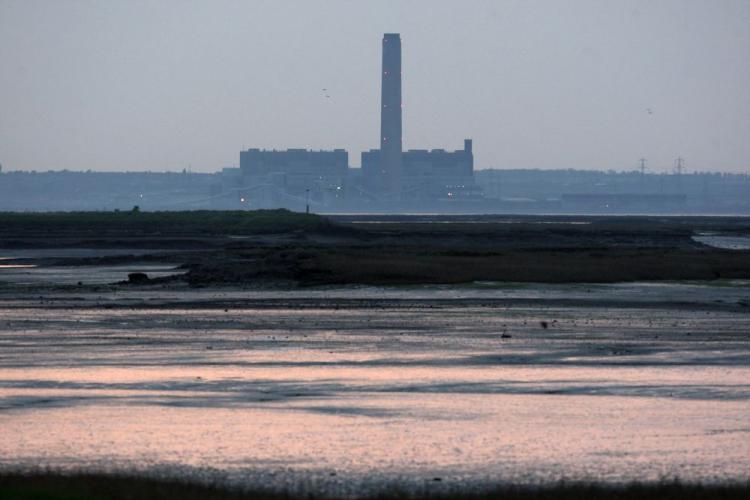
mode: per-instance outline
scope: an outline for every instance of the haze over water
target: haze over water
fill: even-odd
[[[743,0],[699,1],[494,1],[457,2],[452,0],[384,1],[309,0],[283,1],[142,1],[114,2],[7,0],[0,3],[0,159],[5,169],[181,170],[214,171],[237,163],[237,152],[247,147],[331,149],[338,146],[351,152],[353,166],[358,166],[359,152],[378,146],[380,40],[383,33],[402,33],[404,48],[404,147],[457,149],[465,136],[475,139],[477,168],[531,168],[634,169],[638,158],[647,157],[651,172],[670,172],[676,157],[685,157],[688,170],[747,172],[750,147],[743,131],[750,129],[750,70],[748,64],[750,5]]]

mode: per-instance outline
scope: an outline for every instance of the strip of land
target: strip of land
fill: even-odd
[[[750,250],[717,249],[694,240],[698,234],[750,235],[750,217],[662,217],[538,216],[412,217],[391,218],[358,216],[329,218],[280,210],[249,212],[140,212],[29,214],[0,214],[0,249],[61,248],[101,248],[101,256],[82,258],[17,259],[13,262],[41,265],[105,265],[138,262],[170,262],[186,272],[178,276],[137,282],[144,285],[178,281],[198,286],[233,284],[308,286],[338,284],[400,285],[407,284],[451,284],[481,281],[558,283],[605,283],[635,281],[750,279]],[[120,248],[154,249],[131,255],[107,255],[106,250]]]
[[[235,490],[211,484],[192,483],[178,480],[131,477],[122,475],[37,473],[26,474],[2,473],[0,477],[0,498],[11,500],[92,500],[96,499],[123,500],[137,499],[230,500],[324,499],[332,497],[260,490]],[[740,499],[750,497],[750,483],[705,485],[664,482],[666,483],[611,485],[580,483],[560,483],[535,487],[512,485],[503,485],[482,491],[470,492],[443,490],[432,488],[427,484],[422,492],[411,492],[401,491],[396,484],[388,491],[369,496],[365,495],[356,498],[389,499],[457,499],[461,500],[500,499],[511,500],[596,499],[647,500],[651,499],[672,500]]]

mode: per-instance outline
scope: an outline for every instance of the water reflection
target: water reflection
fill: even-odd
[[[26,285],[31,284],[46,284],[67,285],[80,283],[87,284],[107,284],[127,280],[128,273],[141,272],[147,273],[149,277],[154,278],[169,276],[183,273],[184,271],[175,269],[175,265],[163,264],[151,264],[135,263],[124,265],[65,266],[48,266],[40,267],[36,265],[18,264],[0,264],[0,282]]]
[[[733,250],[750,250],[750,236],[740,235],[733,235],[731,236],[725,235],[703,234],[703,235],[694,236],[693,239],[703,244],[717,248]]]
[[[498,307],[493,302],[458,303],[403,301],[404,290],[394,302],[341,303],[329,298],[292,308],[285,297],[263,302],[263,307],[227,307],[215,307],[215,291],[194,291],[190,304],[165,307],[133,291],[97,301],[86,295],[50,305],[21,299],[0,301],[0,429],[1,464],[146,468],[170,464],[187,473],[212,467],[238,483],[261,480],[279,487],[300,479],[328,485],[334,471],[340,483],[440,476],[447,482],[501,480],[533,481],[572,478],[623,480],[679,476],[687,480],[744,479],[750,467],[750,346],[746,328],[748,314],[738,307],[675,308],[656,304],[645,310],[623,303],[623,307],[550,307],[543,302]],[[747,294],[747,287],[716,287],[711,296]]]

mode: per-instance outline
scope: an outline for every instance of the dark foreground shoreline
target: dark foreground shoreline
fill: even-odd
[[[276,492],[260,488],[239,490],[216,484],[208,484],[176,479],[157,479],[132,475],[104,474],[80,472],[67,474],[52,472],[24,473],[0,472],[0,500],[129,500],[134,499],[227,500],[330,499],[342,497],[306,493]],[[411,491],[402,489],[397,485],[387,486],[380,492],[345,498],[378,499],[458,499],[469,500],[492,499],[523,500],[582,500],[595,499],[648,500],[652,499],[675,500],[741,499],[750,497],[750,482],[726,484],[697,484],[683,483],[676,480],[657,483],[640,483],[618,484],[571,482],[535,485],[502,485],[473,491],[460,488],[431,488],[427,482],[422,491]]]

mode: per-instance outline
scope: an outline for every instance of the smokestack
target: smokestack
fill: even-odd
[[[383,178],[385,190],[396,197],[400,196],[402,189],[401,181],[402,171],[402,124],[401,79],[401,44],[400,35],[386,33],[383,38],[382,45],[381,129],[380,148],[381,174]]]

